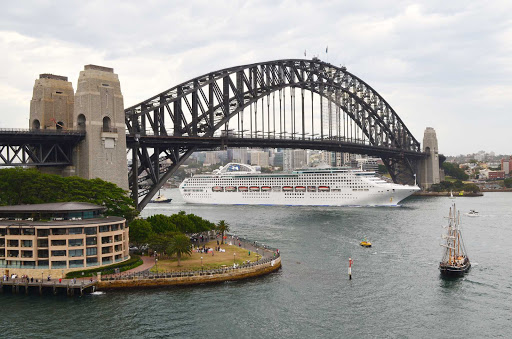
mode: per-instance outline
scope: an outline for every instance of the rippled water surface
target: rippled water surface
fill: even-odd
[[[72,298],[47,296],[1,295],[0,331],[5,338],[51,337],[146,338],[178,337],[197,338],[266,338],[270,337],[327,338],[352,337],[380,338],[391,337],[436,338],[459,338],[510,337],[512,332],[512,266],[511,262],[512,234],[512,193],[490,193],[478,198],[456,198],[457,207],[464,213],[474,208],[480,212],[480,217],[463,217],[463,235],[473,267],[464,279],[445,281],[440,279],[437,266],[443,252],[439,245],[451,201],[447,198],[410,198],[399,208],[355,208],[191,205],[183,203],[176,189],[164,193],[175,200],[169,205],[151,204],[142,213],[146,216],[158,213],[171,214],[181,210],[199,215],[212,221],[226,219],[234,233],[279,248],[282,254],[283,268],[278,272],[259,279],[208,286],[123,292],[116,292]],[[358,244],[364,236],[373,242],[373,248],[362,248]],[[352,281],[348,280],[348,257],[353,257]]]

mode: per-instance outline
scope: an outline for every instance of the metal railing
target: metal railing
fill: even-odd
[[[203,276],[209,276],[230,273],[239,270],[259,266],[265,266],[281,256],[279,252],[275,252],[275,257],[271,258],[263,258],[255,262],[238,265],[235,267],[229,267],[214,269],[187,271],[189,270],[158,272],[154,273],[147,271],[139,272],[128,274],[119,274],[103,277],[102,280],[106,281],[125,280],[148,279],[173,278]]]
[[[263,251],[263,254],[256,253],[256,255],[261,257],[258,261],[244,263],[239,265],[214,269],[179,270],[159,272],[153,273],[148,270],[140,272],[130,273],[121,273],[111,275],[107,275],[101,279],[106,281],[123,280],[147,279],[166,278],[190,277],[197,276],[207,276],[224,274],[238,270],[259,266],[263,266],[267,265],[277,258],[280,258],[280,254],[279,250],[259,242],[250,240],[242,237],[226,234],[226,236],[237,242],[244,243],[244,246],[250,246]],[[207,236],[205,242],[216,238]],[[267,255],[272,253],[272,257],[265,257],[265,251],[267,251]],[[233,245],[238,247],[237,244],[233,244]]]

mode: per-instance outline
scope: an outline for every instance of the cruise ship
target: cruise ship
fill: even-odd
[[[404,199],[419,190],[419,186],[410,186],[390,183],[377,176],[375,172],[371,172],[348,168],[311,168],[297,170],[287,174],[272,174],[262,173],[253,166],[236,163],[230,163],[208,174],[196,175],[183,181],[179,188],[183,198],[187,203],[208,204],[249,205],[290,205],[313,206],[396,206]]]

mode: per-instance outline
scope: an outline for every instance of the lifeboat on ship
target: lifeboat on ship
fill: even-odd
[[[250,186],[249,189],[251,192],[258,192],[260,191],[260,187],[258,186]]]
[[[248,191],[248,187],[246,186],[240,186],[239,188],[238,186],[238,191],[241,192],[246,192]]]
[[[212,186],[212,191],[215,192],[223,192],[224,190],[224,188],[220,186],[214,186],[213,188]]]
[[[262,192],[266,192],[271,191],[271,187],[269,186],[262,186],[261,189]]]
[[[330,191],[330,187],[328,186],[318,186],[318,191],[321,192],[328,192]]]
[[[296,192],[304,192],[306,191],[306,187],[302,186],[296,186],[295,189]]]
[[[293,187],[291,186],[283,186],[282,189],[282,191],[287,192],[293,191]]]
[[[237,191],[236,187],[232,186],[227,186],[225,189],[226,192],[235,192]]]

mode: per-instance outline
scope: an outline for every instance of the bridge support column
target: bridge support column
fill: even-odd
[[[71,82],[68,82],[68,77],[50,74],[40,74],[39,79],[36,79],[33,89],[33,95],[30,104],[30,121],[29,128],[35,130],[67,130],[73,128],[74,90]],[[74,166],[60,167],[49,167],[43,166],[38,168],[42,173],[54,174],[64,176],[71,176],[76,175]],[[43,147],[53,147],[49,144]]]
[[[86,65],[80,73],[74,104],[74,124],[76,129],[86,129],[86,139],[77,146],[74,162],[77,168],[77,173],[80,177],[88,179],[99,178],[116,184],[123,189],[128,190],[126,147],[125,116],[123,98],[118,77],[111,68],[92,65]]]
[[[421,161],[419,167],[419,182],[423,190],[430,188],[434,184],[438,184],[440,181],[439,156],[438,155],[438,143],[435,130],[431,127],[427,127],[424,133],[423,144],[423,152],[429,154],[429,157]]]

